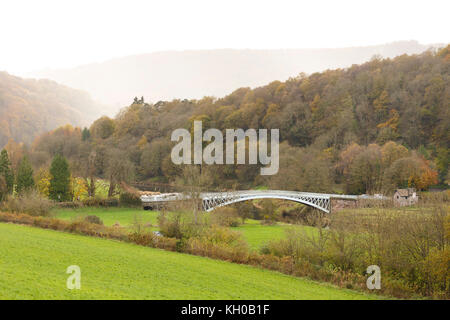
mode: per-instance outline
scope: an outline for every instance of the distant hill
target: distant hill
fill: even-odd
[[[345,67],[366,62],[376,55],[388,58],[404,54],[418,54],[430,48],[415,41],[404,41],[374,46],[333,49],[297,49],[275,50],[236,50],[232,49],[189,51],[174,51],[160,52],[131,56],[110,60],[105,62],[85,65],[70,69],[40,71],[32,76],[52,79],[60,83],[89,92],[94,98],[111,106],[110,112],[111,116],[120,108],[129,104],[134,96],[144,96],[146,101],[155,102],[162,100],[200,98],[204,96],[223,96],[239,87],[258,87],[275,80],[283,81],[302,73],[310,73]]]
[[[42,133],[62,125],[69,124],[80,126],[81,125],[88,125],[93,119],[101,114],[101,108],[90,97],[88,93],[73,89],[49,80],[45,80],[23,79],[9,74],[5,72],[0,72],[0,148],[4,146],[11,137],[17,142],[31,143],[35,137]]]

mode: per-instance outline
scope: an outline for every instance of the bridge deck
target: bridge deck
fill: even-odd
[[[241,191],[217,192],[208,192],[200,193],[198,197],[202,200],[204,210],[209,211],[213,210],[214,208],[246,200],[270,198],[290,200],[305,204],[311,206],[328,213],[331,211],[331,200],[335,199],[344,200],[373,199],[382,199],[384,198],[364,195],[346,195],[304,192],[275,190],[243,190]],[[187,200],[191,197],[187,194],[177,193],[170,193],[151,196],[142,196],[141,199],[144,205],[147,204],[174,201]]]

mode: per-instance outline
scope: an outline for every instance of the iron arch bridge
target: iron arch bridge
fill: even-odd
[[[204,211],[210,212],[216,208],[243,201],[258,199],[279,199],[292,201],[304,204],[318,209],[327,213],[331,213],[331,199],[343,200],[374,199],[380,199],[378,198],[365,195],[360,196],[356,195],[344,195],[290,191],[272,190],[247,190],[245,191],[217,192],[210,192],[200,193],[199,197],[202,202],[202,207]],[[152,207],[154,204],[172,201],[188,200],[190,197],[181,193],[172,193],[150,196],[142,196],[141,199],[144,207]]]

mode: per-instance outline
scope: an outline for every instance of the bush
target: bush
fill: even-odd
[[[288,223],[308,225],[311,226],[316,226],[323,225],[327,223],[327,218],[324,212],[309,206],[296,204],[289,206],[280,208],[280,212],[281,220]]]
[[[162,234],[167,237],[180,239],[183,237],[181,217],[181,213],[172,213],[168,214],[164,212],[161,212],[157,219],[158,219],[158,223],[160,228],[161,235]]]
[[[54,206],[53,202],[46,198],[41,196],[37,191],[32,190],[28,192],[24,193],[19,196],[15,197],[9,197],[2,205],[1,210],[14,213],[24,213],[28,214],[32,216],[50,216],[50,211]]]
[[[134,193],[128,192],[121,192],[119,200],[120,206],[135,207],[140,207],[142,204],[141,200],[139,195]]]
[[[118,207],[119,205],[119,200],[116,198],[106,198],[108,199],[104,199],[101,203],[101,206],[106,207]]]
[[[84,206],[91,207],[118,207],[119,205],[119,200],[115,198],[111,198],[103,199],[95,197],[96,198],[88,198],[83,200],[82,203]]]
[[[64,208],[75,209],[83,207],[83,203],[82,202],[78,202],[74,201],[75,202],[69,201],[67,202],[56,202],[55,205],[60,208]]]
[[[103,222],[98,216],[94,215],[89,215],[84,218],[85,221],[93,224],[103,225]]]
[[[54,218],[38,216],[33,216],[21,213],[14,213],[0,212],[0,222],[8,222],[20,224],[24,224],[43,228],[81,234],[91,236],[114,239],[121,240],[128,240],[124,228],[110,227],[102,225],[90,223],[82,219],[77,219],[73,221],[66,221]]]
[[[235,227],[239,226],[239,217],[237,209],[236,209],[232,207],[220,207],[212,211],[210,218],[211,223],[220,226],[231,227]]]
[[[160,232],[166,237],[174,238],[179,239],[188,239],[192,237],[197,237],[202,234],[203,230],[208,227],[208,224],[204,214],[198,212],[196,217],[190,212],[168,212],[162,211],[158,217],[158,223],[160,228]]]

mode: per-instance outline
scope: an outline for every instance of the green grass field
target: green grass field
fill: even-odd
[[[275,272],[201,257],[166,251],[115,241],[70,234],[24,226],[0,223],[0,299],[375,299],[380,297],[338,288],[304,279],[288,276]],[[81,269],[81,290],[67,290],[66,285],[67,277],[66,268],[71,265],[78,265]]]
[[[154,230],[157,230],[157,217],[160,212],[154,211],[146,211],[141,209],[125,208],[88,208],[72,209],[56,209],[52,212],[56,217],[65,220],[69,220],[78,217],[83,217],[89,215],[96,215],[103,221],[105,225],[112,225],[117,222],[122,226],[126,227],[131,225],[137,216],[144,223],[149,223],[155,226]],[[286,224],[266,225],[261,225],[259,220],[248,219],[245,224],[232,229],[242,233],[244,238],[248,243],[251,248],[257,250],[265,243],[271,240],[277,240],[283,238],[285,235],[285,230],[291,226]],[[301,228],[314,229],[314,228],[302,226],[293,226],[296,228]]]
[[[136,217],[144,223],[149,223],[156,226],[157,224],[157,219],[159,212],[155,211],[148,211],[138,208],[107,208],[86,207],[78,209],[53,209],[52,214],[56,217],[65,220],[70,220],[79,217],[84,217],[90,215],[96,215],[102,220],[104,224],[110,226],[118,222],[122,226],[126,227],[131,225]]]
[[[272,240],[280,240],[286,236],[286,229],[290,228],[303,229],[313,232],[315,229],[312,227],[297,225],[292,225],[280,223],[273,225],[261,225],[261,221],[248,219],[245,224],[231,229],[241,232],[251,248],[254,249],[259,249],[263,245],[268,242]]]

